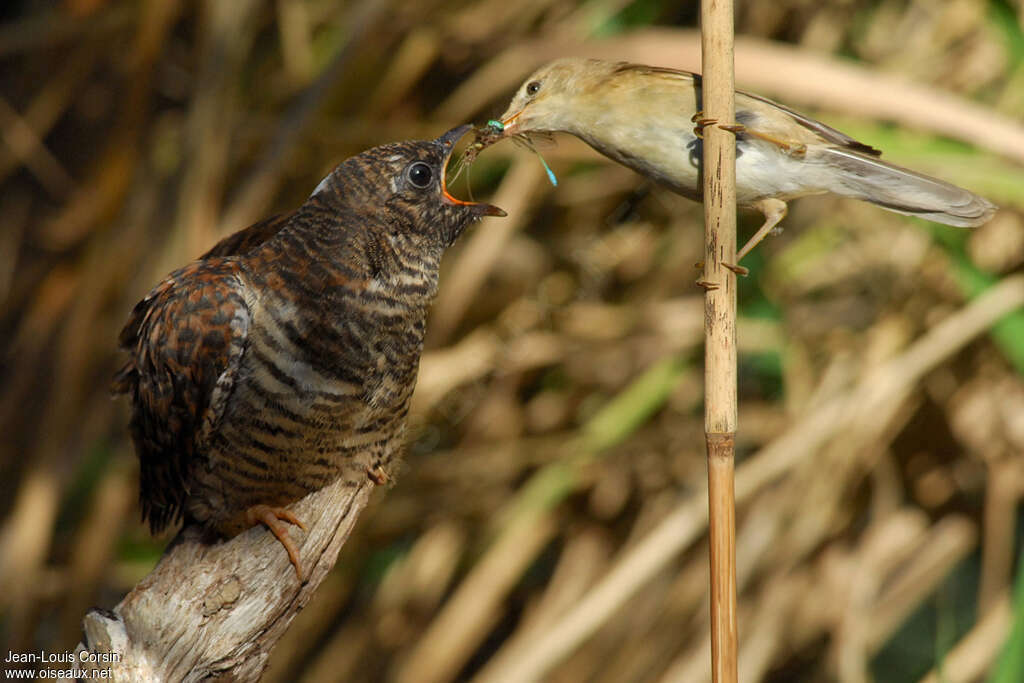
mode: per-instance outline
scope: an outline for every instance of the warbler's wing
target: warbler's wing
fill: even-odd
[[[791,131],[791,126],[786,119],[794,122],[819,138],[818,142],[824,141],[846,149],[873,156],[880,156],[882,152],[849,136],[842,132],[792,109],[760,95],[737,91],[736,98],[737,119],[739,123],[744,123],[740,114],[741,109],[759,114],[755,125],[767,133]]]
[[[768,98],[756,94],[736,90],[736,122],[746,126],[752,135],[790,149],[795,145],[824,142],[864,154],[880,156],[881,152],[829,126]],[[688,71],[623,62],[615,66],[615,73],[629,72],[675,80],[680,86],[701,87],[701,76]]]
[[[683,70],[664,67],[647,65],[623,61],[615,64],[612,70],[612,74],[627,73],[633,73],[663,76],[683,83],[688,82],[692,83],[695,79],[699,79],[700,76],[691,72]]]

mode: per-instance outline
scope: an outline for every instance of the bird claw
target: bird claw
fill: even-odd
[[[706,291],[711,291],[719,289],[720,285],[716,283],[705,280],[698,280],[695,284],[700,287]]]
[[[253,505],[245,511],[246,522],[251,526],[258,524],[264,524],[284,547],[295,569],[296,575],[301,584],[304,580],[304,574],[298,549],[282,521],[298,526],[305,531],[306,527],[302,521],[290,511],[284,508],[265,505]]]
[[[380,486],[387,484],[391,481],[390,477],[386,471],[379,464],[371,468],[367,467],[367,476],[375,485]]]
[[[693,130],[695,136],[699,139],[703,139],[703,131],[707,126],[719,123],[716,119],[705,118],[703,115],[703,111],[697,111],[691,118],[691,122],[696,124]]]
[[[722,262],[721,265],[739,276],[747,276],[750,271],[746,268],[737,264],[734,264]],[[700,261],[694,264],[695,269],[699,270],[703,270],[705,266],[705,261]],[[703,286],[702,282],[706,285],[706,281],[697,281],[698,286]]]
[[[703,139],[703,131],[707,126],[714,125],[720,129],[737,134],[746,131],[746,126],[737,123],[729,124],[719,123],[717,119],[707,118],[703,117],[703,111],[697,111],[691,118],[691,122],[695,123],[694,133],[697,138]]]

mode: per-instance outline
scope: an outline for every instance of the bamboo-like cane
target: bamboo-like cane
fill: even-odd
[[[736,262],[735,139],[733,134],[712,124],[704,128],[703,159],[703,187],[705,226],[705,269],[702,283],[705,287],[705,430],[708,462],[712,669],[714,683],[734,683],[737,679],[737,651],[734,470],[735,436],[737,424],[736,285],[736,275],[722,265]],[[702,0],[701,9],[703,118],[729,125],[735,121],[733,41],[733,0]]]

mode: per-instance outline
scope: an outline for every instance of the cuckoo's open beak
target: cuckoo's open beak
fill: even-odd
[[[507,216],[506,212],[500,208],[486,203],[469,202],[453,197],[448,191],[445,177],[448,163],[457,141],[473,128],[473,125],[466,124],[453,129],[438,138],[437,142],[447,150],[442,164],[441,187],[443,200],[453,205],[464,206],[470,209],[479,216]]]

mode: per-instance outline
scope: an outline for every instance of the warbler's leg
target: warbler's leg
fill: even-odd
[[[252,506],[246,510],[245,515],[246,520],[249,525],[264,524],[284,547],[301,583],[305,579],[298,549],[288,532],[287,528],[281,521],[296,525],[305,530],[306,528],[303,522],[291,512],[284,508],[261,505]]]
[[[766,198],[751,205],[763,213],[766,221],[738,252],[736,258],[737,264],[723,263],[723,266],[741,276],[748,275],[750,271],[737,263],[779,225],[778,224],[787,214],[787,206],[784,201],[773,198]],[[782,140],[753,131],[742,124],[720,124],[714,119],[704,119],[702,111],[697,111],[691,119],[697,124],[694,131],[698,138],[703,138],[703,129],[709,125],[716,124],[719,128],[736,134],[744,133],[775,144],[788,154],[795,156],[805,156],[806,146],[801,143],[788,143]],[[702,262],[699,266],[704,267]]]
[[[764,223],[739,251],[736,258],[738,262],[764,239],[769,233],[773,231],[787,214],[787,205],[784,201],[774,198],[767,198],[750,205],[761,212],[765,218]]]
[[[764,239],[771,232],[778,229],[778,223],[787,215],[787,205],[784,201],[773,198],[767,198],[749,205],[761,212],[765,217],[765,222],[737,253],[736,264],[723,262],[721,265],[740,276],[745,276],[749,274],[749,269],[739,265],[738,262]],[[695,264],[696,268],[702,270],[706,264],[702,261]]]
[[[760,139],[775,145],[788,155],[793,157],[802,158],[806,156],[807,147],[804,143],[789,141],[768,135],[749,128],[744,128],[743,132],[747,135]]]

